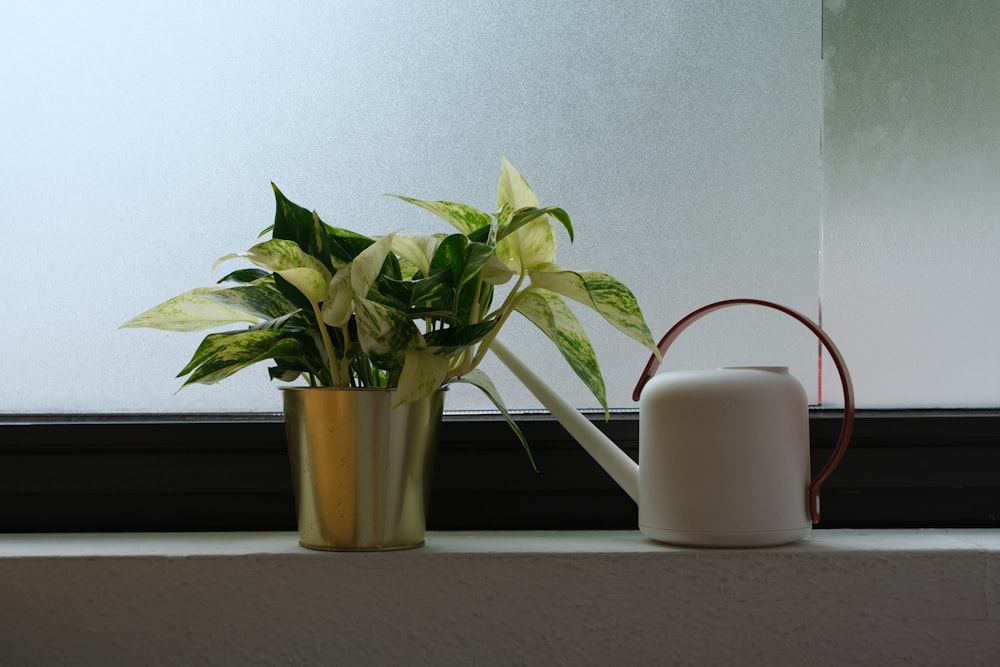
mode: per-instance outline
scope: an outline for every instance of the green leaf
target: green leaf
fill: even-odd
[[[478,275],[480,270],[487,262],[493,254],[493,249],[486,245],[481,243],[470,242],[467,237],[460,234],[454,234],[443,240],[439,245],[431,261],[430,270],[432,274],[449,269],[454,277],[454,287],[459,290],[464,284]]]
[[[601,404],[607,417],[608,409],[604,382],[594,350],[580,322],[561,298],[553,292],[535,287],[526,289],[517,299],[515,309],[537,326],[555,343],[563,356],[577,375],[584,383]]]
[[[337,271],[352,261],[362,252],[374,243],[374,240],[366,236],[344,229],[326,226],[333,263]]]
[[[300,345],[300,350],[294,355],[283,353],[274,357],[275,365],[268,369],[270,378],[286,382],[292,382],[300,375],[304,373],[311,375],[322,386],[331,386],[331,378],[324,358],[317,348],[317,342],[306,332],[295,333],[293,337]]]
[[[551,215],[561,222],[567,231],[571,242],[575,239],[571,221],[568,214],[564,209],[556,207],[547,207],[545,208],[527,208],[516,211],[511,217],[510,221],[506,224],[501,226],[498,231],[497,239],[500,240],[527,224],[532,222],[544,216]]]
[[[261,269],[251,268],[241,269],[232,272],[217,281],[217,283],[231,282],[248,283],[253,283],[270,275],[268,272]]]
[[[463,326],[454,326],[436,330],[423,334],[428,347],[442,348],[436,353],[450,356],[464,348],[479,342],[499,324],[499,317]]]
[[[258,323],[258,318],[249,314],[242,309],[221,303],[210,297],[213,293],[227,289],[219,287],[195,288],[172,298],[133,318],[121,325],[120,328],[133,328],[146,327],[164,330],[186,332],[202,330],[239,322]]]
[[[330,259],[329,241],[325,226],[316,214],[288,200],[273,182],[272,185],[276,202],[275,220],[272,230],[273,238],[294,242],[305,252],[325,266],[331,273],[334,269]]]
[[[427,349],[410,348],[405,351],[405,359],[394,398],[393,407],[410,402],[431,394],[439,389],[445,380],[449,369],[449,359],[435,354]]]
[[[279,330],[270,329],[216,334],[211,334],[202,342],[191,361],[179,375],[190,374],[183,386],[195,383],[213,384],[257,362],[278,357],[293,357],[301,353],[301,345],[292,338],[286,338],[284,333]]]
[[[451,286],[453,282],[452,276],[450,272],[442,272],[426,278],[410,282],[411,290],[408,304],[411,306],[431,301],[443,296],[449,296],[451,293]]]
[[[379,292],[376,296],[370,293],[369,297],[386,305],[395,304],[397,308],[407,310],[412,318],[419,317],[419,312],[433,312],[442,311],[454,293],[452,286],[453,281],[450,271],[444,271],[427,278],[401,281],[385,277],[380,278],[377,284]]]
[[[358,331],[358,338],[365,353],[379,355],[399,355],[421,338],[415,325],[406,314],[378,303],[355,296],[355,314]]]
[[[450,382],[467,383],[479,388],[492,402],[505,418],[508,424],[519,440],[526,453],[533,468],[538,471],[527,440],[507,409],[498,391],[489,376],[482,369],[474,369],[461,376],[454,378]]]
[[[467,236],[483,227],[487,227],[493,222],[493,218],[488,214],[469,205],[447,201],[426,201],[398,195],[388,195],[423,208],[439,216]]]
[[[321,262],[314,257],[306,253],[296,242],[283,239],[271,239],[255,245],[245,252],[241,253],[233,253],[220,258],[215,262],[216,266],[225,261],[236,258],[245,258],[257,265],[275,272],[300,268],[309,268],[321,274],[327,282],[332,276],[331,271]]]
[[[297,309],[294,305],[283,296],[273,285],[271,281],[258,284],[244,285],[227,288],[207,293],[208,298],[220,303],[269,320],[285,315]]]
[[[612,325],[627,335],[653,351],[657,349],[634,294],[622,283],[608,274],[592,270],[575,271],[567,270],[544,271],[539,270],[530,272],[531,284],[571,298],[597,311]]]

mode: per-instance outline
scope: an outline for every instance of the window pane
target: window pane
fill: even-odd
[[[999,323],[994,289],[1000,276],[1000,124],[997,113],[1000,95],[1000,2],[843,2],[826,1],[823,24],[825,91],[822,300],[824,323],[852,365],[859,403],[869,407],[991,407],[1000,403],[1000,349],[995,340]]]
[[[793,0],[747,4],[645,1],[475,2],[387,0],[363,3],[304,1],[278,6],[264,2],[36,2],[8,6],[0,30],[1,192],[7,245],[1,412],[74,412],[277,411],[281,404],[263,365],[211,387],[191,387],[175,395],[175,378],[201,336],[116,328],[120,323],[171,296],[224,275],[211,267],[216,257],[246,249],[274,215],[269,180],[332,223],[373,233],[441,230],[433,218],[381,193],[461,201],[492,211],[501,153],[519,167],[546,204],[561,205],[573,215],[577,242],[560,237],[560,264],[607,271],[634,288],[656,338],[687,311],[713,300],[737,296],[770,297],[815,316],[818,287],[820,84],[819,7]],[[804,330],[763,313],[721,313],[687,333],[671,360],[672,368],[784,363],[815,388],[815,344]],[[648,357],[641,347],[583,313],[603,364],[612,406],[630,408],[632,387]],[[539,331],[517,324],[502,336],[580,408],[596,405]],[[538,405],[493,362],[487,366],[512,408]],[[449,395],[449,409],[491,408],[476,390],[458,388]]]

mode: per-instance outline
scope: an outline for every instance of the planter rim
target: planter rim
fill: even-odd
[[[277,388],[282,391],[326,391],[349,392],[393,392],[398,391],[398,388],[361,387],[319,387],[297,386],[283,386]],[[448,391],[449,387],[439,387],[434,393]]]

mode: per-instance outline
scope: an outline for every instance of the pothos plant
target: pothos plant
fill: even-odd
[[[551,339],[566,361],[607,411],[605,387],[597,358],[582,325],[564,299],[569,298],[595,310],[615,327],[655,352],[656,348],[633,293],[617,279],[599,271],[565,269],[556,264],[555,220],[573,241],[573,229],[569,215],[559,207],[542,207],[524,177],[503,157],[497,195],[497,212],[491,215],[465,204],[393,196],[434,213],[458,231],[418,237],[398,232],[372,237],[324,223],[318,214],[292,202],[272,183],[277,206],[273,225],[260,234],[271,236],[242,253],[225,255],[216,264],[244,258],[257,267],[234,270],[212,286],[189,290],[129,320],[122,327],[147,327],[175,331],[196,331],[247,322],[249,327],[207,335],[178,377],[188,376],[182,386],[194,383],[213,384],[257,362],[270,361],[270,378],[290,382],[302,378],[309,386],[395,388],[395,405],[417,400],[452,382],[467,382],[483,390],[506,418],[525,446],[524,437],[511,419],[492,381],[478,366],[507,319],[517,311]],[[507,287],[499,306],[492,304],[500,286]]]

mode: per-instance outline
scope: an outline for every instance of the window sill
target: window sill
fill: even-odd
[[[409,664],[597,664],[695,662],[706,664],[994,664],[1000,653],[1000,530],[816,530],[808,540],[784,547],[750,550],[678,549],[650,542],[634,531],[431,532],[422,549],[378,554],[332,554],[299,549],[293,533],[73,534],[0,535],[0,581],[4,581],[5,603],[0,610],[0,635],[12,664],[75,662],[87,664],[284,664],[338,659],[355,665],[397,661]]]
[[[649,540],[637,531],[472,531],[454,532],[428,531],[426,546],[415,550],[396,552],[396,557],[422,558],[430,554],[512,556],[556,555],[582,558],[612,554],[624,556],[655,553],[664,558],[697,559],[727,559],[739,554],[763,558],[771,552],[786,560],[825,561],[846,553],[855,557],[879,559],[888,554],[932,556],[966,551],[1000,558],[1000,530],[986,529],[846,530],[814,530],[808,538],[792,544],[773,548],[727,550],[679,548]],[[298,547],[295,532],[201,532],[195,533],[140,533],[12,534],[0,535],[0,560],[29,558],[146,558],[276,556],[291,558],[325,555],[329,558],[364,557],[370,560],[379,557],[371,554],[331,554]]]

